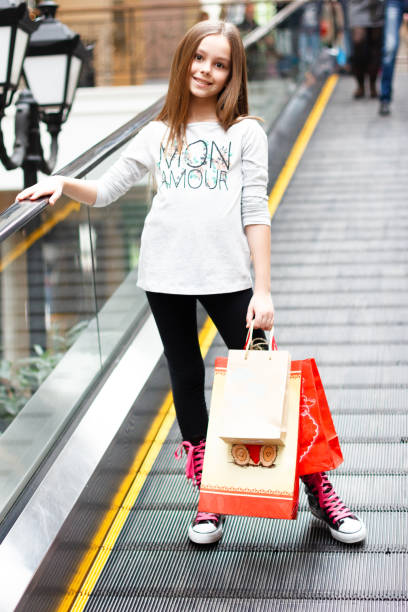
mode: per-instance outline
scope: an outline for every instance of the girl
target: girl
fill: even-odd
[[[245,52],[237,29],[230,23],[205,21],[192,26],[175,51],[166,102],[158,117],[139,132],[118,162],[97,181],[78,180],[56,175],[18,195],[19,200],[50,195],[49,202],[53,206],[62,193],[89,205],[104,206],[115,200],[150,170],[155,175],[158,189],[143,229],[137,284],[145,290],[162,339],[169,368],[177,417],[184,442],[181,446],[187,453],[186,476],[200,487],[208,419],[204,396],[204,367],[197,336],[196,306],[197,300],[204,306],[229,348],[241,349],[244,345],[247,328],[253,319],[257,337],[264,337],[264,331],[272,328],[274,312],[270,289],[270,218],[267,205],[267,137],[256,120],[248,116]],[[341,511],[340,523],[353,522],[354,534],[361,529],[361,524],[335,495],[325,476],[320,474],[309,485],[310,495],[317,505],[315,511],[321,510],[321,502],[330,503],[330,526],[339,530],[335,520]],[[188,531],[191,540],[201,544],[215,542],[222,537],[222,519],[216,514],[198,512]],[[255,279],[253,291],[250,273],[250,254],[253,262]]]

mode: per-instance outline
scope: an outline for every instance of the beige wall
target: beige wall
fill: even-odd
[[[63,23],[79,34],[85,44],[94,43],[94,66],[96,74],[96,85],[109,85],[113,84],[113,68],[114,48],[113,44],[114,36],[114,16],[112,8],[114,3],[112,0],[85,0],[85,3],[80,0],[60,0],[57,16]]]
[[[171,59],[177,43],[188,28],[197,21],[200,10],[200,3],[194,0],[188,1],[169,2],[165,0],[152,0],[148,2],[140,2],[136,0],[84,0],[61,0],[57,17],[72,29],[80,34],[85,43],[95,43],[94,64],[96,75],[96,86],[115,85],[135,85],[154,80],[167,80]]]

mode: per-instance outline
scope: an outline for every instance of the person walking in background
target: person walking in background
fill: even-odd
[[[246,51],[246,60],[248,80],[262,80],[273,74],[277,74],[272,68],[277,61],[279,54],[276,49],[273,34],[269,33],[260,40],[250,46]],[[250,3],[245,6],[245,11],[243,20],[237,26],[243,38],[258,27],[259,25],[255,18],[255,3]]]
[[[248,49],[246,53],[246,59],[248,80],[255,80],[260,72],[260,67],[263,63],[262,50],[258,41]],[[255,19],[255,6],[252,2],[245,6],[245,11],[243,20],[237,26],[243,38],[252,31],[258,27],[258,24]]]
[[[381,57],[382,41],[384,17],[383,0],[349,0],[349,19],[352,32],[353,51],[352,56],[352,71],[357,81],[357,88],[354,93],[354,99],[364,98],[365,94],[365,85],[366,77],[368,76],[370,91],[370,97],[374,98],[378,97],[376,83],[381,63]]]
[[[321,45],[320,38],[320,26],[323,4],[322,0],[312,1],[308,2],[303,6],[299,26],[299,59],[303,69],[308,69],[316,60],[319,54]]]
[[[385,0],[385,17],[382,56],[382,70],[380,94],[380,102],[379,115],[386,116],[390,114],[390,105],[392,98],[392,86],[396,57],[399,45],[400,32],[403,15],[408,19],[408,0]]]

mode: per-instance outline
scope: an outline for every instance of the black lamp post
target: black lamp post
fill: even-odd
[[[30,35],[37,27],[29,18],[25,4],[14,5],[6,0],[0,0],[0,83],[0,108],[3,109],[10,104],[14,93],[16,90],[20,79],[24,59]]]
[[[86,51],[79,37],[55,18],[57,5],[49,0],[38,5],[41,14],[34,22],[30,20],[26,4],[15,0],[0,0],[0,122],[4,115],[5,109],[11,102],[20,80],[22,70],[29,89],[21,91],[16,104],[15,129],[15,140],[13,152],[9,157],[4,144],[3,135],[0,128],[0,160],[7,169],[23,168],[25,187],[37,183],[37,170],[50,175],[55,166],[58,149],[58,134],[70,111]],[[44,274],[44,257],[41,243],[35,242],[30,248],[30,255],[27,259],[27,282],[28,292],[27,309],[30,346],[46,346],[45,304],[44,283],[38,281]],[[45,123],[51,136],[50,158],[45,160],[40,135],[40,120]],[[31,222],[36,224],[38,219]]]
[[[33,22],[29,18],[26,4],[13,5],[10,0],[0,0],[0,121],[4,114],[5,107],[9,105],[18,84],[25,51],[26,55],[23,67],[24,78],[30,90],[22,90],[16,103],[15,142],[13,153],[9,156],[5,148],[2,134],[0,129],[0,158],[4,166],[8,169],[22,168],[24,173],[24,187],[37,182],[37,170],[50,175],[55,166],[58,149],[58,134],[70,111],[75,93],[82,65],[86,52],[78,34],[73,32],[55,18],[57,6],[53,1],[42,2],[38,7],[42,15]],[[40,137],[39,121],[44,121],[51,136],[50,159],[45,160]]]

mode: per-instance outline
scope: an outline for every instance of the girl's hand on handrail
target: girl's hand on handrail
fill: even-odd
[[[49,203],[52,207],[61,196],[63,191],[64,183],[63,177],[55,175],[45,179],[38,183],[25,189],[16,196],[17,201],[28,200],[36,200],[44,196],[49,196]]]
[[[250,325],[252,320],[254,319],[254,329],[262,329],[269,332],[272,329],[274,320],[274,308],[271,295],[267,293],[254,292],[254,294],[250,301],[248,308],[246,320],[247,320],[247,329]]]
[[[78,202],[84,203],[91,206],[95,203],[97,195],[97,182],[84,179],[77,179],[60,175],[53,175],[32,186],[25,189],[17,195],[17,200],[20,201],[25,199],[34,200],[44,196],[49,196],[49,204],[53,206],[63,193],[67,196]]]

